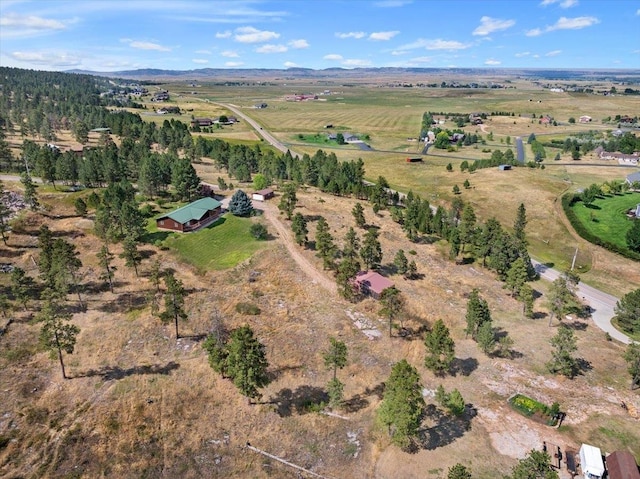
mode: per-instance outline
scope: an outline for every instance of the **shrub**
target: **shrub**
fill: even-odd
[[[259,315],[261,312],[260,308],[256,305],[252,303],[245,302],[241,302],[236,304],[235,308],[238,313],[246,315]]]

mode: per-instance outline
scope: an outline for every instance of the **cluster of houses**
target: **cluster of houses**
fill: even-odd
[[[610,152],[606,151],[600,146],[594,150],[594,154],[600,159],[607,160],[617,160],[620,164],[629,165],[638,165],[639,159],[640,161],[640,156],[638,152],[635,152],[631,154],[628,154],[616,152]]]
[[[162,91],[155,92],[152,97],[151,100],[153,102],[161,102],[169,100],[170,96],[169,97],[169,92],[165,90],[160,90]]]
[[[156,113],[161,115],[170,114],[178,114],[178,116],[181,112],[180,108],[177,106],[166,106],[156,110]]]

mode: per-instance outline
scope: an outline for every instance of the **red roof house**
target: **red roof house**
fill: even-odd
[[[606,464],[608,472],[608,477],[611,479],[640,479],[640,473],[634,457],[630,452],[621,450],[623,451],[615,451],[606,457]]]
[[[385,277],[376,272],[359,272],[354,280],[355,284],[363,294],[369,295],[376,299],[379,299],[383,291],[388,288],[394,287],[394,283]]]

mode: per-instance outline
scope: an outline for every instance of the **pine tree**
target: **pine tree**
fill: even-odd
[[[494,329],[491,321],[482,323],[478,330],[476,339],[478,344],[484,353],[488,355],[494,350],[496,342]]]
[[[409,264],[407,270],[405,274],[405,278],[410,279],[412,279],[416,277],[418,273],[417,268],[416,262],[413,259]]]
[[[521,288],[519,292],[518,298],[523,304],[523,315],[528,318],[532,318],[533,316],[534,294],[534,290],[529,285],[525,283]]]
[[[506,477],[505,479],[558,479],[559,477],[556,471],[552,469],[550,456],[544,451],[531,450],[526,457],[520,460],[517,465],[513,468],[511,476]]]
[[[578,299],[573,290],[572,283],[567,281],[566,276],[561,276],[553,281],[548,293],[548,305],[552,314],[550,315],[549,322],[549,327],[554,317],[556,317],[560,320],[567,313],[578,308]]]
[[[253,399],[261,397],[258,389],[266,386],[269,382],[269,378],[267,374],[268,362],[266,358],[265,347],[254,336],[252,329],[248,326],[244,326],[232,331],[230,339],[227,348],[226,368],[228,376],[231,378],[242,394],[248,398],[249,404],[251,404]]]
[[[83,262],[79,259],[79,253],[74,245],[61,238],[58,238],[53,241],[50,271],[50,280],[49,287],[54,289],[58,293],[60,297],[64,297],[74,288],[77,295],[80,307],[84,307],[80,291],[79,282],[80,276],[79,272]]]
[[[329,382],[327,386],[327,393],[329,397],[329,403],[330,407],[338,407],[342,404],[343,398],[344,389],[344,385],[341,381],[336,378],[332,378]]]
[[[102,272],[100,276],[100,279],[108,282],[111,293],[115,293],[114,292],[113,282],[114,272],[117,268],[111,264],[113,260],[114,256],[109,250],[107,246],[103,245],[97,255]]]
[[[337,370],[345,367],[347,363],[347,347],[345,343],[330,336],[330,345],[323,355],[325,366],[329,369],[333,370],[333,378],[336,379]]]
[[[387,427],[393,443],[402,448],[408,448],[417,435],[423,414],[426,407],[422,393],[422,388],[419,375],[416,369],[404,359],[394,365],[388,379],[385,383],[385,389],[382,403],[378,411],[378,417],[381,423]]]
[[[360,256],[366,268],[371,269],[378,265],[382,260],[382,251],[380,243],[378,239],[378,232],[374,227],[367,230],[365,235],[362,247],[360,250]]]
[[[466,317],[467,327],[465,331],[466,335],[471,334],[472,338],[476,341],[478,331],[483,324],[487,322],[490,323],[492,322],[490,311],[487,303],[484,299],[480,297],[478,289],[473,289],[468,299]]]
[[[243,217],[250,216],[253,210],[252,202],[246,193],[242,190],[237,190],[233,195],[229,203],[229,211],[234,215]]]
[[[17,302],[21,303],[25,311],[27,311],[27,306],[35,286],[34,279],[27,275],[23,269],[15,266],[11,274],[11,291],[13,296]]]
[[[280,211],[285,213],[288,220],[291,220],[295,208],[297,203],[296,189],[296,185],[293,183],[286,183],[283,188],[281,199],[278,207]]]
[[[357,227],[362,228],[364,228],[366,224],[366,220],[364,214],[364,209],[362,205],[358,202],[353,206],[352,213]]]
[[[458,228],[460,236],[460,244],[461,242],[460,250],[463,254],[467,244],[473,244],[477,229],[476,226],[476,217],[474,209],[470,204],[466,204],[463,209],[460,222]]]
[[[138,242],[133,236],[127,235],[123,242],[123,252],[119,256],[125,260],[125,265],[128,267],[133,267],[137,278],[139,277],[138,266],[142,260],[142,256],[138,248]]]
[[[396,254],[394,260],[394,265],[398,274],[403,274],[407,273],[408,269],[408,261],[404,252],[401,248]]]
[[[631,377],[631,389],[633,390],[636,385],[640,385],[640,344],[636,342],[631,342],[628,346],[626,350],[624,355],[624,359],[628,366],[628,372]]]
[[[29,173],[27,172],[23,172],[20,180],[23,185],[24,189],[24,195],[23,193],[25,203],[27,204],[32,211],[37,211],[40,207],[38,199],[36,193],[36,187]]]
[[[306,245],[308,240],[307,236],[308,232],[307,225],[306,221],[304,217],[301,213],[296,213],[293,217],[291,225],[292,231],[294,232],[295,240],[298,245],[302,246]]]
[[[546,364],[549,371],[553,373],[559,373],[571,379],[577,374],[578,365],[577,361],[572,355],[577,349],[576,339],[572,330],[564,325],[560,325],[557,333],[550,341],[553,348],[552,353],[552,359]]]
[[[352,301],[357,297],[359,293],[353,281],[360,269],[360,265],[357,259],[353,257],[345,257],[338,266],[336,281],[339,287],[339,293],[346,299]]]
[[[426,349],[425,366],[438,375],[442,375],[450,368],[455,356],[455,344],[453,340],[450,336],[449,330],[446,326],[443,321],[439,319],[434,324],[433,329],[425,334],[425,345]]]
[[[321,216],[317,222],[315,240],[315,246],[317,253],[317,255],[323,259],[323,265],[324,269],[335,269],[334,259],[336,252],[336,248],[326,220]]]
[[[393,286],[383,290],[380,297],[380,301],[383,307],[380,311],[380,314],[386,316],[389,322],[389,337],[392,337],[393,320],[401,316],[404,310],[404,301],[399,290]]]
[[[514,261],[507,272],[505,283],[507,284],[504,286],[510,289],[512,297],[518,297],[522,288],[526,283],[528,279],[527,267],[523,259],[520,257]]]
[[[178,326],[179,320],[185,320],[189,318],[184,308],[184,300],[186,293],[182,282],[178,279],[177,279],[172,271],[167,271],[165,274],[164,279],[166,290],[164,298],[165,306],[165,311],[161,315],[161,319],[166,322],[173,321],[175,327],[176,339],[180,338]]]
[[[84,217],[87,215],[87,205],[84,199],[80,197],[78,197],[74,202],[74,207],[77,215]]]
[[[522,202],[518,207],[516,219],[514,225],[514,236],[520,245],[526,247],[527,243],[525,231],[525,228],[527,224],[526,209]]]
[[[2,238],[4,244],[7,245],[7,238],[6,233],[10,230],[9,223],[8,223],[11,212],[4,202],[5,194],[3,183],[0,180],[0,235]],[[0,141],[2,141],[1,137]]]
[[[342,252],[342,256],[346,258],[357,259],[359,256],[360,242],[358,237],[353,227],[350,227],[345,236],[343,249]]]
[[[463,465],[457,462],[455,465],[449,468],[446,479],[472,479],[471,472]]]
[[[187,201],[191,201],[191,197],[196,194],[201,181],[188,158],[175,160],[172,165],[172,184],[174,187],[178,196],[182,199],[186,199]]]
[[[72,354],[75,348],[76,340],[80,330],[77,326],[68,323],[71,317],[70,313],[63,312],[59,305],[52,298],[48,298],[45,302],[36,319],[43,323],[40,335],[40,341],[43,346],[54,354],[57,353],[61,368],[63,378],[67,379],[62,352]]]

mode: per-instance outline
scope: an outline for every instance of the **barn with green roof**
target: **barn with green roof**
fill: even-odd
[[[188,204],[169,213],[163,215],[156,218],[156,222],[158,229],[163,229],[184,232],[194,231],[210,224],[218,218],[222,211],[222,204],[218,201],[210,197],[206,197]]]

